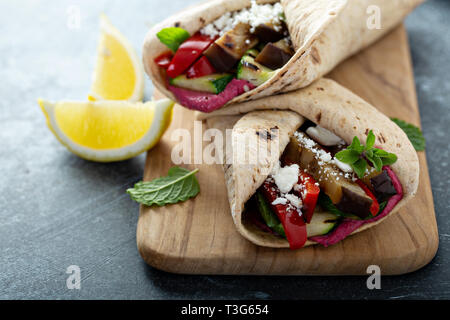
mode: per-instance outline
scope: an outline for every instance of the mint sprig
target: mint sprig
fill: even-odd
[[[391,120],[399,126],[406,134],[416,151],[421,151],[425,150],[425,139],[423,135],[421,130],[417,127],[411,124],[399,119],[395,118],[391,118]]]
[[[361,144],[360,140],[355,136],[350,146],[344,150],[338,152],[335,156],[338,160],[351,166],[351,167],[359,178],[363,178],[365,174],[368,164],[367,160],[372,164],[376,171],[380,172],[383,166],[393,164],[398,160],[396,155],[374,147],[375,141],[375,136],[371,130],[370,130],[367,137],[365,146]]]
[[[181,44],[190,37],[190,33],[182,28],[176,27],[168,27],[170,28],[165,28],[158,32],[157,35],[158,39],[170,49],[171,51],[176,52]]]
[[[179,167],[172,167],[168,172],[167,176],[158,178],[147,182],[139,182],[135,184],[133,188],[128,189],[127,192],[133,200],[145,205],[150,206],[155,205],[162,206],[179,202],[184,201],[197,195],[200,191],[199,184],[194,174],[200,170],[196,169],[192,171]]]

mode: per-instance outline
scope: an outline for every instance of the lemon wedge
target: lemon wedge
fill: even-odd
[[[144,93],[144,76],[142,64],[135,51],[129,42],[110,22],[103,13],[100,18],[100,22],[101,36],[97,51],[97,59],[96,68],[94,72],[91,92],[88,97],[89,101],[104,100],[115,100],[142,101]]]
[[[71,151],[81,157],[88,160],[103,162],[119,161],[131,158],[153,147],[159,140],[171,122],[174,102],[169,99],[164,99],[144,103],[140,102],[114,101],[79,102],[71,101],[51,102],[39,99],[39,104],[47,119],[47,124],[59,141]]]

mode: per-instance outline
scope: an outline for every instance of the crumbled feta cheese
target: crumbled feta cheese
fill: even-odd
[[[329,163],[332,159],[332,155],[321,148],[320,148],[316,142],[306,136],[304,133],[300,132],[295,132],[294,135],[300,143],[313,152],[315,156],[319,161],[318,162],[319,165],[324,165],[324,163]]]
[[[289,165],[291,166],[286,166],[281,168],[279,163],[274,166],[272,172],[272,176],[275,182],[281,193],[285,193],[289,192],[298,181],[298,177],[300,168],[297,164]]]
[[[320,159],[325,162],[327,162],[331,161],[332,158],[330,153],[324,153],[320,155]]]
[[[246,8],[236,12],[228,12],[223,15],[212,23],[200,30],[201,33],[213,37],[224,34],[228,31],[234,28],[237,24],[242,23],[250,25],[250,31],[252,34],[259,25],[264,24],[272,23],[276,31],[280,29],[283,13],[283,8],[280,3],[270,4],[264,4],[258,5],[255,0],[251,0],[251,8]]]
[[[219,36],[220,32],[215,28],[213,24],[208,24],[208,25],[204,27],[201,31],[201,33],[210,37],[210,38],[214,38],[218,36]]]
[[[286,194],[284,197],[296,208],[300,209],[302,206],[302,200],[298,197],[296,195],[290,194]]]
[[[281,204],[285,205],[287,202],[287,200],[288,199],[279,197],[277,198],[270,204],[274,205]]]
[[[317,142],[324,146],[333,146],[346,143],[339,137],[332,132],[322,127],[318,126],[314,127],[309,127],[306,131],[307,134],[311,137]]]
[[[224,14],[219,18],[213,22],[215,28],[222,30],[229,28],[231,28],[232,24],[231,22],[232,18],[232,14],[231,12],[227,12]]]

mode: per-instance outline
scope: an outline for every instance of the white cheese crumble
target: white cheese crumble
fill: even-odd
[[[285,205],[287,203],[287,199],[285,198],[279,197],[277,198],[270,204],[275,205],[281,204]]]
[[[272,23],[275,30],[279,32],[283,14],[283,9],[280,3],[270,4],[264,4],[258,5],[255,0],[251,0],[251,8],[246,8],[236,12],[228,12],[213,22],[205,26],[200,32],[211,37],[221,36],[230,30],[234,28],[237,24],[242,23],[250,25],[250,32],[253,33],[258,25]]]
[[[281,168],[279,162],[274,167],[271,175],[275,182],[281,193],[285,193],[289,192],[298,181],[299,172],[300,168],[297,164],[289,165],[291,166],[286,166]]]
[[[332,158],[330,153],[325,153],[327,152],[323,153],[320,155],[320,159],[325,162],[330,162]]]
[[[300,198],[293,194],[287,194],[283,196],[296,208],[299,209],[303,208],[302,207],[302,200]]]
[[[333,161],[336,166],[342,171],[346,173],[350,173],[354,171],[353,170],[350,165],[347,164],[342,162],[336,158],[334,158]]]
[[[324,146],[333,146],[346,143],[339,137],[332,132],[322,127],[318,126],[315,127],[309,127],[306,131],[307,134],[317,142]]]

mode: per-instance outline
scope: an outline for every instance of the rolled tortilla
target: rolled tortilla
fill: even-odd
[[[348,235],[373,227],[397,211],[413,197],[417,190],[419,179],[419,164],[417,154],[405,133],[392,121],[358,96],[331,80],[321,79],[306,88],[288,93],[234,105],[208,114],[200,114],[200,118],[206,119],[208,126],[222,130],[232,129],[232,146],[229,153],[225,154],[224,169],[232,217],[238,230],[243,236],[257,245],[280,248],[289,247],[287,240],[263,231],[245,218],[244,205],[263,183],[282,154],[294,131],[307,119],[333,132],[350,144],[355,135],[362,141],[366,141],[368,131],[372,130],[376,137],[375,146],[397,155],[398,159],[390,168],[389,173],[394,175],[393,183],[399,194],[392,197],[392,201],[381,214],[370,220],[352,222],[346,220],[341,226]],[[244,149],[240,143],[245,140],[234,138],[245,135],[249,137],[262,136],[260,132],[270,132],[274,127],[278,127],[279,148],[272,148],[258,164],[247,164],[235,161],[235,153],[242,155],[243,149],[250,155],[258,151],[257,140],[253,139]],[[336,234],[332,234],[328,237],[323,239],[315,237],[314,241],[308,240],[306,246],[319,242],[326,246],[343,240]]]
[[[292,58],[267,81],[254,89],[235,97],[229,101],[225,105],[256,99],[305,87],[332,70],[335,66],[348,57],[371,44],[388,32],[403,20],[405,16],[424,0],[281,0],[293,45],[296,52]],[[193,7],[171,17],[152,28],[148,33],[145,40],[143,50],[143,61],[145,70],[159,91],[173,100],[177,100],[173,93],[167,89],[165,76],[161,69],[155,64],[154,59],[168,49],[158,39],[156,35],[162,28],[177,26],[186,29],[189,33],[193,34],[208,24],[214,21],[227,12],[237,11],[250,6],[250,0],[213,0]],[[278,1],[270,0],[264,0],[257,3],[273,3]],[[380,27],[375,26],[377,14],[380,19]]]

